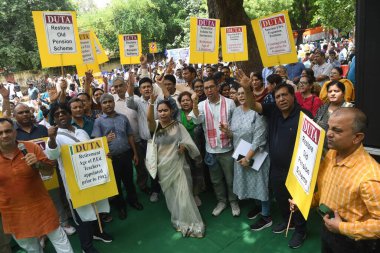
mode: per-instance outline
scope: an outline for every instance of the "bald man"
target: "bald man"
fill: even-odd
[[[364,113],[355,108],[340,108],[331,115],[328,122],[329,128],[327,133],[327,137],[329,150],[319,170],[318,181],[318,192],[315,193],[312,205],[323,205],[332,210],[323,215],[324,224],[321,231],[322,251],[323,253],[338,252],[351,253],[358,252],[380,252],[380,245],[379,241],[380,235],[380,166],[365,150],[362,143],[365,135],[364,133],[367,123],[367,119]]]

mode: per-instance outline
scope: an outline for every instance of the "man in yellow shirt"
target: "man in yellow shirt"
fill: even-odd
[[[364,132],[367,122],[365,114],[358,109],[354,108],[340,108],[331,115],[328,123],[329,127],[327,134],[328,144],[329,150],[320,168],[317,182],[318,186],[318,190],[314,195],[312,206],[323,205],[332,211],[323,216],[324,223],[321,234],[322,252],[342,252],[346,253],[355,252],[380,252],[380,166],[365,150],[362,143],[365,135]],[[294,203],[291,199],[291,210],[295,208]]]

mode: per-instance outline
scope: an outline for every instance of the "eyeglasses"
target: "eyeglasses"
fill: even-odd
[[[301,82],[300,80],[299,85],[308,85],[308,82]]]
[[[196,86],[195,85],[194,90],[202,90],[205,88],[202,86]]]

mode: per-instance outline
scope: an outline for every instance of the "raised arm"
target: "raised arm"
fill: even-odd
[[[255,101],[252,90],[251,82],[250,80],[241,69],[239,69],[236,74],[236,78],[239,83],[244,89],[245,93],[245,97],[247,105],[253,110],[259,113],[262,113],[263,109],[261,104]]]
[[[3,116],[10,117],[11,115],[10,103],[9,98],[9,90],[6,88],[5,88],[3,84],[0,84],[0,95],[2,95],[3,99],[3,103],[2,108]]]
[[[150,132],[154,132],[156,127],[156,122],[154,118],[154,104],[157,97],[158,96],[156,96],[152,94],[149,100],[149,104],[147,112],[147,118],[149,130]]]

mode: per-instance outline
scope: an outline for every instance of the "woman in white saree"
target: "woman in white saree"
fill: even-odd
[[[159,182],[166,199],[167,206],[171,214],[171,221],[173,226],[177,231],[181,232],[184,237],[187,236],[200,238],[204,236],[205,227],[200,214],[193,197],[192,190],[191,172],[189,166],[186,161],[184,153],[186,149],[192,159],[200,159],[200,153],[185,127],[184,127],[176,121],[172,119],[172,109],[170,103],[164,100],[157,104],[158,120],[154,121],[154,106],[155,98],[152,94],[149,104],[147,115],[148,124],[150,132],[156,134],[155,141],[158,148],[157,163]]]

